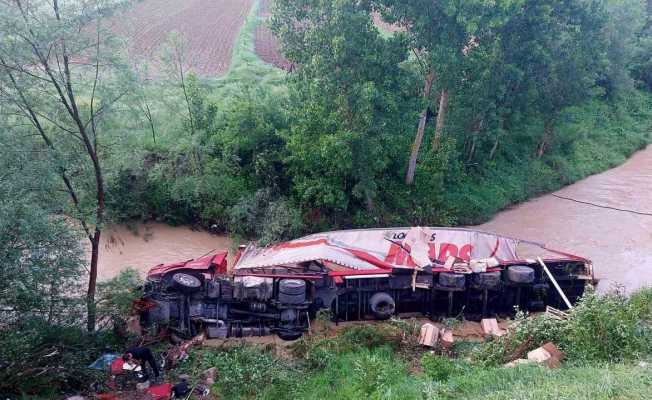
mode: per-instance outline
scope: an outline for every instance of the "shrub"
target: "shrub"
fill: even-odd
[[[646,294],[641,293],[632,299],[628,299],[620,293],[616,292],[601,296],[594,293],[587,293],[576,305],[564,327],[564,335],[558,339],[560,346],[567,354],[569,358],[588,361],[617,361],[637,358],[649,352],[652,338],[649,323],[650,294],[648,289]]]
[[[299,212],[287,198],[273,196],[271,189],[260,189],[252,196],[243,196],[240,201],[229,210],[230,219],[229,230],[239,236],[259,238],[262,245],[273,242],[292,238],[301,232],[302,228],[301,216]]]
[[[528,351],[538,347],[549,341],[555,343],[566,355],[569,360],[594,362],[601,361],[612,362],[635,359],[649,353],[652,348],[652,333],[650,324],[652,320],[652,289],[644,289],[634,294],[629,298],[618,292],[601,295],[588,291],[569,313],[569,319],[565,321],[558,321],[544,314],[529,317],[523,313],[519,312],[513,325],[510,329],[508,335],[485,342],[474,351],[473,355],[475,360],[484,365],[498,365],[522,356]]]
[[[215,385],[220,397],[229,398],[292,398],[293,387],[300,380],[297,374],[297,370],[288,363],[274,357],[269,351],[265,351],[258,346],[242,345],[227,350],[217,351],[208,351],[198,354],[194,354],[190,364],[194,374],[203,370],[214,367],[219,371]]]
[[[443,382],[447,381],[451,376],[464,374],[468,369],[466,365],[460,361],[430,353],[425,353],[421,359],[421,366],[425,375],[433,380]]]
[[[552,318],[545,314],[531,316],[519,311],[507,335],[498,338],[492,337],[474,350],[472,354],[474,360],[484,365],[499,365],[517,358],[523,357],[527,351],[534,349],[549,341],[556,343],[563,333],[564,323]]]
[[[0,393],[6,396],[23,394],[47,396],[52,399],[57,394],[87,389],[89,382],[101,378],[101,373],[87,368],[104,350],[116,346],[113,337],[108,334],[89,335],[80,328],[51,325],[40,319],[23,320],[10,329],[0,332]]]

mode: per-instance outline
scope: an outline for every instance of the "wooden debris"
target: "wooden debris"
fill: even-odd
[[[419,338],[419,344],[430,347],[435,347],[439,338],[440,331],[434,324],[426,323],[421,326]]]
[[[453,331],[449,329],[442,329],[440,333],[440,340],[442,348],[447,349],[451,348],[453,346],[454,342]]]
[[[499,337],[504,335],[508,332],[505,330],[500,328],[496,319],[494,317],[489,319],[482,319],[481,324],[483,332],[486,335],[495,336]]]
[[[527,353],[527,357],[529,361],[535,362],[539,364],[544,364],[550,368],[556,368],[560,366],[563,359],[564,355],[554,344],[549,342],[538,348]]]
[[[558,320],[566,320],[569,318],[569,314],[565,312],[550,306],[546,306],[546,310],[545,313],[551,317]]]

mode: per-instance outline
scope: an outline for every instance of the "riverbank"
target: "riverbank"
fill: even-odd
[[[622,165],[567,186],[560,190],[528,201],[498,213],[489,222],[476,226],[480,229],[518,238],[544,243],[553,248],[584,256],[593,261],[597,278],[601,280],[599,288],[603,292],[618,284],[622,285],[629,291],[652,284],[652,217],[587,205],[555,197],[557,195],[617,208],[652,213],[652,145],[635,154]],[[234,243],[230,237],[182,226],[175,227],[160,223],[137,223],[130,228],[125,225],[119,225],[108,228],[103,236],[99,268],[101,280],[109,279],[128,266],[135,268],[143,274],[154,265],[198,257],[212,250],[231,249]]]
[[[601,280],[599,287],[600,291],[605,291],[617,285],[623,285],[628,292],[652,284],[652,216],[594,206],[556,197],[561,196],[595,204],[643,213],[652,213],[652,145],[637,152],[622,165],[584,179],[555,192],[538,197],[498,213],[488,222],[477,226],[481,229],[519,238],[545,243],[551,247],[583,256],[593,260],[596,277]]]

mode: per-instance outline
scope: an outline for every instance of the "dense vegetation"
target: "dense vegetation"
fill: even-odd
[[[96,285],[100,238],[106,223],[155,219],[175,224],[191,224],[269,242],[316,230],[410,224],[449,225],[481,222],[502,208],[615,165],[649,142],[652,112],[652,3],[639,0],[503,0],[499,1],[351,0],[275,0],[271,25],[294,69],[288,74],[260,62],[252,51],[253,32],[259,21],[255,5],[239,35],[229,73],[224,77],[201,80],[184,69],[184,38],[173,33],[151,68],[129,65],[122,41],[107,29],[107,21],[128,4],[123,0],[51,1],[0,1],[0,279],[0,366],[1,394],[58,392],[81,387],[89,379],[81,369],[106,346],[119,346],[124,338],[101,334],[87,336],[80,332],[83,320],[89,332],[116,323],[129,298],[123,288],[134,284],[134,276],[123,276],[118,283]],[[420,394],[421,382],[439,396],[487,394],[480,384],[493,375],[517,390],[538,379],[540,373],[473,369],[478,384],[459,389],[457,374],[436,385],[410,373],[410,360],[400,360],[392,349],[376,347],[321,354],[331,362],[318,371],[270,361],[282,377],[304,372],[320,393],[301,392],[303,397],[321,397],[339,381],[354,385],[342,397],[365,393],[375,397],[373,380],[396,395]],[[609,364],[605,397],[617,390],[648,390],[644,383],[628,384],[644,371],[621,364]],[[578,393],[585,389],[575,379],[594,376],[596,365],[545,373],[551,379],[560,379]],[[644,338],[624,336],[627,352],[612,361],[643,355]],[[591,334],[589,318],[578,326],[557,327],[550,335],[572,332],[579,342]],[[643,314],[608,303],[627,324],[626,336]],[[381,370],[390,363],[395,374],[358,378],[339,369]],[[394,34],[379,31],[372,22],[372,12],[402,28]],[[567,343],[567,351],[579,360],[606,360],[601,354],[575,350],[577,343]],[[498,361],[503,356],[493,348],[482,348]],[[92,258],[86,263],[80,238],[86,244]],[[38,375],[13,374],[20,366]],[[242,351],[242,359],[266,356]],[[620,355],[621,341],[608,350]],[[214,362],[232,362],[223,353]]]
[[[172,223],[192,223],[268,242],[322,229],[410,224],[450,225],[480,223],[502,208],[615,165],[648,142],[652,104],[641,66],[649,61],[649,32],[643,29],[646,16],[642,2],[583,1],[579,2],[508,2],[495,6],[479,2],[456,6],[443,1],[426,13],[421,2],[276,1],[272,27],[282,40],[286,56],[296,67],[285,79],[259,80],[265,69],[253,60],[247,46],[239,46],[231,72],[226,78],[205,82],[192,80],[190,93],[195,134],[190,136],[188,120],[172,122],[162,114],[158,126],[167,125],[155,143],[144,133],[132,149],[138,157],[113,159],[109,198],[116,219],[159,219]],[[372,24],[370,14],[375,9],[389,21],[413,28],[387,36]],[[411,185],[406,182],[411,156],[416,155]],[[247,39],[253,24],[251,17],[240,39]],[[445,113],[440,113],[442,93],[446,93]],[[432,15],[431,20],[414,20],[423,15]],[[453,34],[457,41],[443,40]]]
[[[365,398],[380,399],[604,399],[644,399],[652,395],[652,376],[646,363],[651,354],[652,291],[644,290],[635,294],[629,300],[615,293],[600,298],[590,293],[582,299],[567,321],[552,320],[544,315],[527,318],[523,315],[517,318],[507,337],[482,343],[459,341],[450,352],[427,351],[416,344],[416,325],[407,320],[397,320],[382,324],[349,326],[334,336],[330,331],[316,332],[285,350],[244,345],[229,349],[212,350],[208,349],[194,355],[181,371],[198,371],[215,366],[220,373],[213,388],[221,398],[282,399],[318,399],[322,398],[355,399]],[[513,368],[501,367],[505,363],[549,341],[556,343],[566,354],[564,365],[559,369],[552,370],[536,365],[523,365]],[[512,351],[519,348],[520,354]]]

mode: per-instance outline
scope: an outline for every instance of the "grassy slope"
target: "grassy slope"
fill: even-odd
[[[228,97],[234,90],[238,90],[239,85],[258,85],[270,87],[283,87],[286,72],[262,61],[255,53],[255,36],[256,26],[261,23],[266,23],[258,15],[259,6],[259,1],[254,2],[242,28],[238,35],[234,46],[232,58],[228,73],[224,76],[208,81],[215,90],[213,94],[222,97]]]
[[[225,399],[251,398],[262,399],[395,399],[466,399],[503,400],[520,399],[543,400],[580,399],[652,399],[652,370],[646,366],[640,366],[637,362],[569,365],[553,370],[537,366],[520,366],[513,368],[468,366],[439,381],[432,379],[420,371],[413,371],[408,367],[405,357],[395,353],[388,345],[370,349],[362,348],[343,352],[327,351],[319,355],[322,365],[309,367],[301,363],[295,363],[284,358],[277,358],[265,348],[245,346],[226,351],[206,351],[202,356],[203,361],[200,367],[193,363],[184,367],[196,371],[215,365],[220,372],[218,380],[212,391]]]
[[[458,224],[477,224],[489,220],[494,214],[511,205],[560,188],[589,176],[622,164],[634,152],[645,147],[649,143],[652,130],[652,94],[635,90],[630,99],[624,99],[615,107],[597,99],[566,110],[555,130],[555,146],[550,150],[550,154],[539,160],[528,154],[509,153],[489,164],[481,173],[468,175],[452,186],[448,202],[451,206],[450,214],[456,216]],[[541,131],[537,125],[525,125],[522,130]],[[519,141],[519,131],[509,132],[513,140]],[[522,135],[533,137],[537,135]]]

